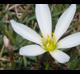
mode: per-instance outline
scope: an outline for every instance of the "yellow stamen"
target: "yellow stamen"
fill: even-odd
[[[48,35],[46,38],[42,37],[43,48],[47,51],[50,51],[48,52],[53,51],[56,49],[57,46],[56,43],[56,38],[53,32],[52,34],[52,38]]]

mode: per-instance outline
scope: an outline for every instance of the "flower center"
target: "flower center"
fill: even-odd
[[[50,51],[48,52],[53,51],[57,48],[56,40],[56,38],[53,32],[52,34],[52,38],[48,35],[46,38],[42,37],[43,48],[47,51]]]

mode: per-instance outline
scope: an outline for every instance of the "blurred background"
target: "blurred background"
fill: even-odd
[[[20,47],[31,44],[33,43],[24,39],[20,36],[14,32],[11,26],[9,21],[12,19],[17,20],[15,21],[23,23],[25,24],[31,28],[38,32],[40,32],[36,19],[35,14],[35,5],[33,4],[0,4],[0,70],[80,70],[80,46],[75,47],[70,49],[70,50],[65,51],[66,53],[70,55],[71,58],[69,62],[65,64],[60,64],[55,62],[53,58],[47,53],[44,54],[36,57],[27,57],[21,56],[19,55],[19,51]],[[53,32],[55,27],[55,26],[60,16],[64,11],[66,9],[69,7],[69,4],[50,4],[49,6],[51,11],[53,26]],[[74,18],[69,28],[65,34],[63,35],[66,36],[73,33],[78,32],[80,32],[80,6],[78,3],[77,6],[77,10]],[[5,40],[3,40],[4,36],[5,34],[8,37],[9,41],[9,45],[7,46],[5,46]]]

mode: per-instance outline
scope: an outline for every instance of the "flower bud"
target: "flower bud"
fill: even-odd
[[[10,43],[9,39],[5,36],[3,38],[4,45],[7,49],[8,48]]]

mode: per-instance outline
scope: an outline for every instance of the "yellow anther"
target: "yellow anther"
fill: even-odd
[[[42,37],[43,48],[47,51],[50,51],[48,52],[55,50],[57,46],[56,43],[56,38],[53,32],[52,37],[52,38],[48,35],[46,38]]]

